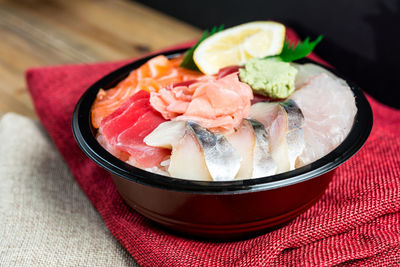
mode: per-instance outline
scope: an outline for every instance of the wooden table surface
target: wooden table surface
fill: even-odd
[[[31,67],[64,64],[68,64],[118,60],[137,56],[155,50],[199,37],[202,32],[198,29],[166,15],[135,2],[119,0],[84,0],[80,1],[48,0],[0,0],[0,115],[9,112],[14,112],[31,117],[36,117],[32,102],[26,87],[24,75],[25,70]]]

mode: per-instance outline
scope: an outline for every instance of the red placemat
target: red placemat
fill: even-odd
[[[370,138],[359,153],[339,168],[323,197],[314,206],[291,222],[278,230],[244,241],[220,243],[191,240],[164,232],[124,204],[107,172],[92,162],[78,147],[72,135],[71,120],[74,107],[79,98],[89,86],[104,75],[129,61],[122,62],[37,68],[28,70],[26,76],[28,86],[31,93],[38,116],[71,169],[80,186],[101,215],[110,231],[125,247],[140,265],[163,266],[227,266],[238,265],[243,266],[288,265],[332,265],[344,263],[371,265],[394,265],[400,261],[400,112],[385,106],[369,98],[374,114],[374,125]],[[287,36],[292,40],[298,40],[296,35],[290,29]]]

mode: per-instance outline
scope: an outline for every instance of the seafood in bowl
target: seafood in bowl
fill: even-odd
[[[325,69],[311,63],[303,64],[287,62],[274,58],[250,59],[244,65],[232,66],[224,66],[215,74],[207,74],[182,67],[183,56],[168,58],[162,54],[151,59],[130,74],[113,88],[106,91],[101,88],[92,107],[92,126],[97,129],[97,139],[107,151],[124,161],[136,167],[168,176],[185,179],[212,181],[225,181],[263,177],[290,171],[310,163],[326,155],[340,144],[350,131],[357,110],[353,94],[346,82]]]
[[[367,139],[372,126],[372,114],[368,103],[360,89],[339,74],[306,59],[289,62],[281,68],[294,77],[264,81],[262,77],[245,77],[246,64],[219,68],[219,72],[209,74],[181,67],[189,50],[183,49],[141,59],[125,66],[105,76],[88,89],[77,104],[73,119],[74,136],[82,149],[93,161],[109,171],[119,192],[128,205],[143,215],[160,224],[183,233],[220,240],[244,237],[290,220],[315,203],[323,193],[332,177],[336,168],[357,152]],[[157,77],[148,79],[139,86],[137,77],[150,77]],[[277,60],[274,56],[265,56],[270,62]],[[346,114],[338,115],[337,110],[344,110]],[[256,84],[266,84],[264,89]],[[104,111],[95,108],[107,107]],[[317,101],[309,96],[317,96]],[[119,91],[114,88],[126,88]],[[281,97],[288,91],[287,97]],[[208,97],[217,95],[221,98]]]

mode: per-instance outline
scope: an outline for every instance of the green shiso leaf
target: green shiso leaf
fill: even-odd
[[[322,41],[323,37],[323,35],[319,35],[314,41],[310,42],[310,38],[308,36],[303,42],[299,41],[295,46],[286,41],[285,42],[281,52],[278,56],[282,61],[286,62],[290,62],[303,58],[307,56],[312,52],[316,45]]]
[[[224,25],[219,25],[221,26],[216,26],[212,27],[210,31],[206,30],[201,37],[197,43],[187,51],[183,60],[179,67],[182,67],[188,69],[195,70],[199,70],[195,63],[193,59],[193,54],[195,50],[201,42],[202,42],[207,38],[214,34],[223,30],[224,29]]]

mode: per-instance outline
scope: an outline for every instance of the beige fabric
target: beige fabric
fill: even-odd
[[[15,114],[5,114],[0,121],[0,266],[136,266],[132,258],[109,232],[102,220],[73,178],[68,168],[45,132],[38,122]]]

